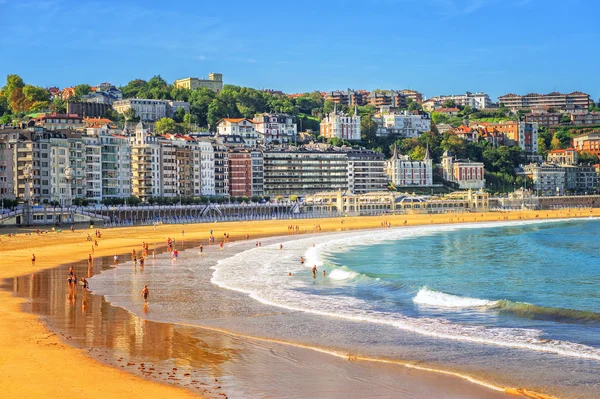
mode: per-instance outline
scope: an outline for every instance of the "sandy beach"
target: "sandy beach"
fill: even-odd
[[[23,301],[4,291],[0,291],[0,379],[3,389],[3,397],[38,397],[47,395],[101,397],[197,397],[198,393],[155,382],[104,364],[87,355],[85,351],[75,348],[53,333],[35,315],[22,311]],[[141,227],[101,229],[102,235],[93,251],[93,258],[110,257],[116,254],[130,253],[132,249],[141,250],[142,242],[150,243],[150,253],[154,247],[165,246],[167,237],[205,243],[211,229],[218,243],[226,232],[232,241],[245,240],[247,235],[251,241],[263,237],[290,234],[288,226],[298,226],[298,235],[354,229],[383,228],[381,223],[388,223],[393,227],[429,224],[574,217],[590,217],[590,209],[581,210],[535,211],[504,213],[381,216],[377,217],[354,217],[327,219],[216,223],[188,225],[165,225]],[[93,229],[72,231],[66,230],[37,234],[34,230],[31,234],[20,233],[10,236],[0,229],[0,279],[25,275],[64,264],[87,259],[94,243],[87,240],[88,233],[96,240]],[[457,378],[441,382],[450,391],[470,383]],[[426,372],[413,377],[420,384],[427,384]],[[507,393],[518,395],[528,393],[510,388]],[[431,384],[440,376],[429,372]],[[489,398],[499,397],[497,392],[489,390]],[[32,265],[31,257],[34,252],[37,261]],[[594,209],[593,216],[600,216],[600,210]],[[528,397],[542,397],[529,393]]]

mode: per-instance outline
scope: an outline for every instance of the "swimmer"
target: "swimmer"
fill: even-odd
[[[312,268],[312,273],[313,277],[316,277],[317,270],[317,266],[315,264]]]
[[[283,248],[283,244],[280,244],[280,250],[284,249]]]
[[[145,301],[146,303],[149,296],[149,291],[146,285],[144,285],[144,287],[141,293],[141,295],[144,299],[144,303]]]
[[[288,276],[292,276],[292,273],[290,272],[289,271]]]
[[[322,275],[325,276],[326,276],[326,270],[323,270]]]
[[[302,264],[304,264],[304,259],[301,255],[300,262]]]

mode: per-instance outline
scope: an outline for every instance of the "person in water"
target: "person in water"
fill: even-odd
[[[144,287],[141,293],[141,295],[144,299],[144,303],[145,301],[146,303],[149,296],[149,291],[146,284]]]
[[[323,276],[326,276],[326,270],[323,270],[322,273]]]
[[[305,261],[303,257],[301,255],[300,262],[302,264],[304,264],[304,260]]]
[[[317,268],[317,267],[315,264],[312,268],[312,272],[313,278],[316,278]]]

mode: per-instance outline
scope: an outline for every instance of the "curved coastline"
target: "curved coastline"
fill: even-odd
[[[58,234],[55,235],[53,240],[48,240],[36,246],[32,241],[29,245],[12,245],[12,249],[8,250],[2,249],[6,258],[11,259],[12,263],[18,265],[17,268],[12,270],[5,268],[0,269],[0,277],[7,278],[12,275],[19,274],[30,273],[34,271],[51,267],[56,267],[55,261],[57,256],[56,252],[62,254],[58,256],[59,262],[65,262],[71,260],[86,258],[87,249],[80,248],[82,245],[79,240],[83,241],[83,237],[88,231],[79,232],[76,240],[70,240],[57,239],[62,243],[62,247],[58,250],[52,247],[56,242]],[[122,253],[126,249],[136,245],[146,236],[166,236],[170,234],[175,236],[180,226],[161,226],[156,234],[152,234],[149,228],[142,234],[132,237],[127,235],[124,229],[118,229],[104,230],[105,234],[110,236],[110,232],[115,232],[124,231],[117,243],[112,244],[109,249],[103,248],[104,241],[101,241],[101,248],[97,253],[101,256],[110,256],[115,253]],[[237,232],[231,234],[235,238],[242,238],[244,233],[240,231],[240,226],[226,225],[228,224],[219,224],[184,226],[191,231],[186,233],[194,239],[201,239],[206,234],[205,231],[208,227],[230,229]],[[346,222],[346,229],[363,228],[369,223],[363,223],[369,221],[372,227],[376,227],[382,217],[375,217],[370,220],[367,218],[354,218],[358,222],[351,223],[349,218]],[[300,220],[293,223],[305,224],[314,222],[326,225],[324,231],[329,230],[339,230],[338,219],[330,223],[323,220],[310,221],[304,220]],[[138,378],[131,377],[130,374],[117,372],[123,374],[123,378],[116,375],[111,377],[111,381],[115,381],[115,385],[118,386],[121,380],[133,380],[137,384],[139,383]],[[2,293],[7,298],[4,302],[3,309],[10,307],[18,307],[17,303],[21,303],[22,301]],[[86,360],[77,360],[78,367],[91,367],[95,369],[105,369],[92,359],[88,360],[89,364],[85,365]],[[33,323],[29,329],[30,333],[39,332],[38,327],[44,328],[34,316],[26,316],[31,319],[27,323]],[[265,235],[270,235],[274,232],[259,228],[246,229],[246,231],[252,231],[254,238]],[[11,392],[11,386],[7,386],[7,391],[8,397],[15,396],[23,394],[22,387],[13,386]],[[30,265],[28,260],[30,252],[33,247],[35,249],[38,260],[36,265]],[[156,393],[161,390],[164,386],[153,382],[149,382],[148,389],[152,392]],[[405,216],[398,217],[386,217],[386,219],[398,224],[400,219],[408,219],[412,222],[412,218]],[[497,389],[504,389],[506,392],[514,394],[516,393],[525,395],[526,391],[520,391],[510,388],[506,388],[494,387]],[[275,229],[280,232],[284,232],[285,224],[289,221],[280,221]],[[170,397],[174,397],[179,390],[169,387],[165,387]],[[31,367],[22,358],[19,362],[18,367],[24,368]],[[69,346],[61,342],[52,342],[51,345],[58,345],[62,347],[69,348]],[[348,360],[354,360],[375,361],[367,358],[352,357]],[[436,224],[442,222],[450,216],[441,214],[441,220],[436,220]],[[490,220],[494,220],[501,214],[489,214]],[[405,363],[406,367],[420,368],[420,366]],[[132,228],[132,232],[138,232],[143,231],[143,228]],[[181,397],[188,397],[189,393],[185,390]],[[76,353],[81,353],[81,351],[74,349],[67,349]],[[465,379],[470,381],[468,376],[456,376]],[[94,386],[94,382],[89,382],[86,387]],[[48,354],[49,358],[50,357],[55,359],[56,355]],[[347,357],[343,353],[336,356]],[[51,258],[46,258],[46,254],[53,257]],[[431,371],[435,371],[424,368],[422,370]],[[539,395],[529,397],[544,397]],[[43,389],[44,387],[38,387],[36,389]],[[558,216],[558,212],[552,216]],[[256,337],[251,337],[254,339],[261,339]],[[379,361],[388,362],[385,359]],[[445,373],[442,369],[439,372]],[[560,213],[565,214],[564,210]],[[52,340],[57,341],[56,337]],[[413,223],[417,224],[418,220]],[[70,233],[63,233],[63,235]],[[291,344],[286,342],[287,345]]]

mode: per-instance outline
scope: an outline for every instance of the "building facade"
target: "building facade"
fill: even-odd
[[[494,105],[490,98],[487,94],[482,92],[474,93],[466,92],[465,94],[455,95],[444,95],[432,97],[433,100],[437,101],[442,103],[449,100],[454,101],[456,105],[465,106],[469,106],[475,109],[483,109],[490,108]]]
[[[399,135],[405,137],[413,138],[418,137],[424,133],[431,130],[431,120],[427,114],[412,114],[407,111],[402,111],[398,112],[384,114],[374,117],[374,119],[378,126],[377,129],[377,136]]]
[[[348,192],[354,194],[361,194],[385,190],[389,180],[385,172],[385,159],[384,154],[365,149],[347,150],[347,158]]]
[[[571,114],[571,118],[572,124],[577,126],[586,125],[600,125],[600,112],[590,112],[588,113],[577,113]]]
[[[553,92],[548,94],[543,94],[531,93],[523,96],[511,93],[499,97],[499,102],[507,108],[514,110],[528,108],[532,109],[547,108],[551,108],[557,110],[569,111],[580,110],[587,110],[591,104],[590,95],[585,93],[575,92],[565,94],[557,92]]]
[[[422,161],[413,161],[409,155],[399,155],[395,146],[391,159],[386,164],[386,171],[391,181],[396,187],[413,186],[429,186],[433,185],[433,163],[428,150],[425,157]]]
[[[526,122],[537,123],[539,126],[546,127],[560,126],[561,114],[556,113],[538,112],[533,112],[530,114],[526,115]]]
[[[176,80],[173,85],[178,88],[182,88],[186,89],[193,90],[201,88],[207,88],[214,91],[218,93],[222,90],[223,86],[223,75],[220,73],[210,73],[208,79],[199,79],[196,77],[192,77]]]
[[[284,114],[272,114],[264,113],[264,114],[256,114],[253,120],[255,128],[259,136],[261,142],[266,145],[275,142],[282,144],[296,143],[298,140],[298,135],[297,126],[290,115]]]
[[[119,114],[123,114],[130,109],[134,110],[137,117],[139,117],[141,121],[156,121],[167,116],[168,109],[169,105],[167,101],[163,100],[145,99],[127,99],[125,100],[115,101],[112,106]]]
[[[250,149],[232,148],[228,150],[229,189],[229,194],[232,196],[236,196],[251,197],[253,194],[252,189],[253,185],[252,174],[252,155]]]
[[[258,139],[258,134],[255,127],[255,124],[252,120],[244,118],[222,118],[217,124],[217,135],[222,136],[240,136],[243,140],[245,145],[249,147],[253,147],[257,145]]]
[[[573,147],[579,152],[584,152],[600,156],[600,131],[596,132],[582,134],[577,136],[572,139]]]
[[[351,116],[338,112],[336,107],[334,111],[326,115],[320,125],[320,134],[325,138],[337,138],[350,141],[358,141],[361,139],[360,117],[356,106],[354,116]]]
[[[577,152],[574,148],[564,149],[552,150],[548,152],[547,162],[552,164],[567,165],[577,165],[578,161],[578,157]]]
[[[306,145],[298,148],[268,148],[263,151],[264,163],[264,194],[269,197],[296,195],[304,195],[321,191],[340,190],[346,191],[348,187],[348,173],[347,169],[348,161],[347,155],[344,151],[335,150],[327,145]]]
[[[523,174],[524,174],[533,180],[533,189],[541,195],[559,195],[564,194],[566,187],[566,173],[565,168],[554,164],[528,164],[523,169]]]
[[[442,158],[443,177],[445,180],[457,183],[461,189],[481,189],[485,188],[484,166],[482,162],[476,162],[469,160],[456,160],[451,152],[446,151]]]

